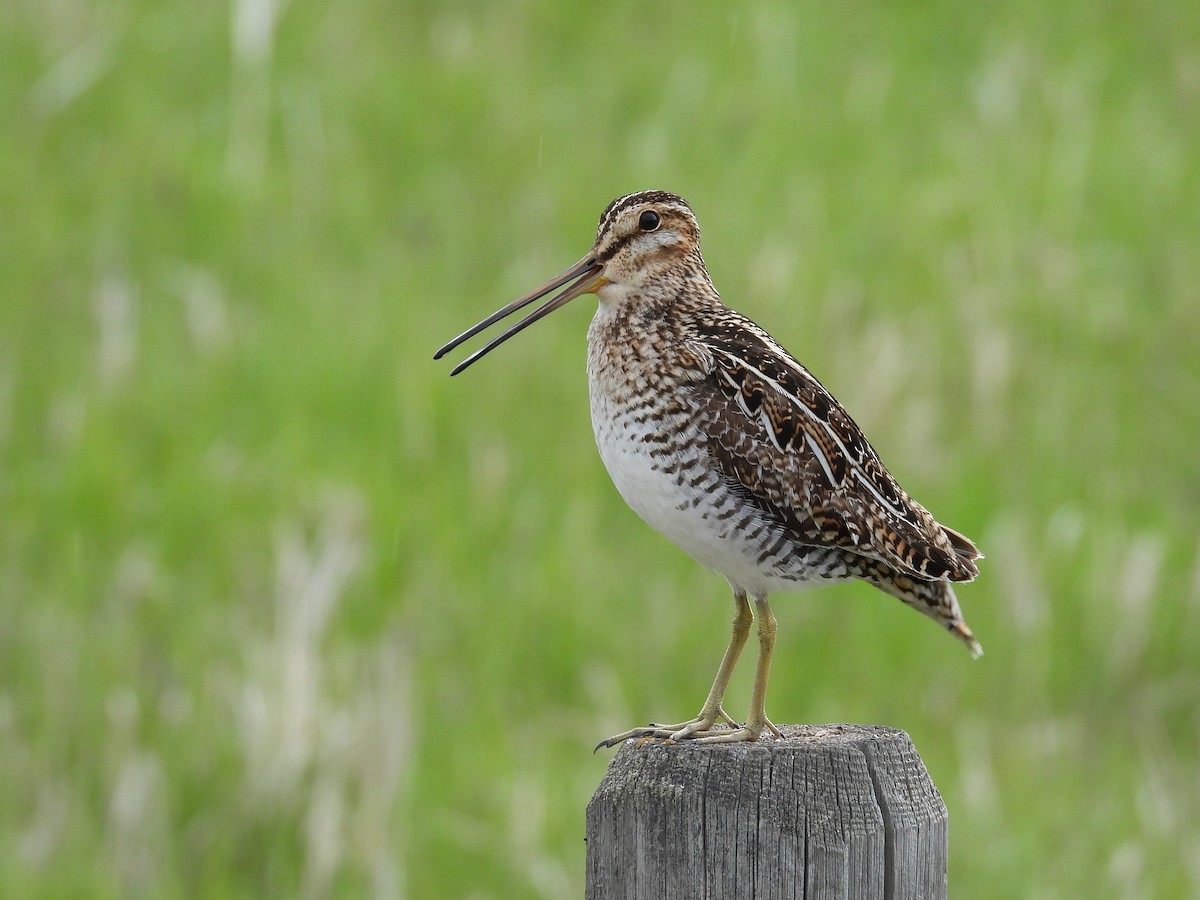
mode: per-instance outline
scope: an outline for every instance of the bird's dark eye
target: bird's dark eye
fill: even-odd
[[[660,226],[660,218],[658,214],[652,210],[647,209],[641,213],[638,224],[641,230],[645,232],[653,232]]]

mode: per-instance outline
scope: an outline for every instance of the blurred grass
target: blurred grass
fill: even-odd
[[[592,449],[582,368],[587,306],[582,300],[455,381],[429,355],[446,338],[578,257],[612,196],[650,186],[679,191],[698,209],[710,268],[727,301],[775,332],[853,411],[907,489],[988,553],[981,580],[959,594],[988,655],[975,665],[930,624],[863,586],[782,599],[771,712],[777,721],[880,721],[911,732],[952,811],[952,892],[963,897],[1183,897],[1200,893],[1200,487],[1195,446],[1200,424],[1200,11],[1192,4],[1093,3],[962,5],[703,4],[687,15],[639,4],[162,4],[11,3],[0,12],[0,785],[0,880],[5,896],[571,896],[582,892],[583,808],[608,759],[589,754],[596,739],[648,718],[690,715],[701,701],[727,634],[726,588],[645,528],[620,502]],[[750,689],[743,671],[730,694],[736,715]]]

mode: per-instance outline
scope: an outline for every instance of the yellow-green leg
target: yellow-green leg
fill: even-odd
[[[708,696],[699,714],[691,720],[673,725],[657,724],[632,729],[604,740],[598,746],[612,747],[630,738],[668,738],[674,740],[681,740],[708,734],[725,734],[712,731],[718,719],[730,725],[737,725],[723,710],[722,703],[731,676],[748,637],[752,620],[752,614],[746,592],[734,588],[735,613],[732,623],[731,640],[724,654]],[[772,643],[774,631],[774,621],[772,617]]]
[[[765,701],[771,661],[776,640],[777,624],[766,596],[754,596],[758,622],[758,632],[760,647],[750,707],[746,724],[739,729],[731,731],[716,731],[695,736],[696,742],[713,743],[756,741],[766,729],[778,738],[783,736],[767,717],[765,711]]]

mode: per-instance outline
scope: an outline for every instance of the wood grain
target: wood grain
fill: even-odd
[[[878,725],[783,726],[784,738],[748,744],[625,743],[615,757],[587,809],[587,898],[655,897],[664,900],[707,898],[909,898],[916,900],[945,899],[948,833],[946,808],[907,733]]]

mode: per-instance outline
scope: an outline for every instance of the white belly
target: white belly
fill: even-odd
[[[638,425],[636,417],[613,402],[601,379],[591,379],[591,407],[593,426],[599,453],[616,488],[628,505],[649,525],[705,567],[726,577],[733,584],[752,593],[793,592],[811,586],[800,570],[759,563],[760,554],[779,536],[755,509],[750,508],[725,485],[722,474],[702,455],[684,452],[667,458],[650,452],[666,426],[678,431],[685,446],[691,444],[688,423]]]
[[[803,550],[787,539],[781,527],[729,485],[709,453],[708,442],[691,408],[670,392],[686,389],[686,372],[672,372],[651,329],[630,327],[619,319],[619,286],[611,285],[604,290],[588,335],[588,372],[592,423],[599,453],[616,488],[629,506],[648,524],[704,566],[726,577],[735,586],[755,594],[799,590],[830,579],[830,572],[817,577],[805,560]]]
[[[601,391],[592,393],[592,422],[599,453],[616,488],[628,505],[648,524],[691,555],[707,565],[712,565],[715,546],[723,541],[720,531],[709,525],[703,509],[692,505],[696,490],[680,485],[676,474],[665,470],[671,461],[653,457],[645,438],[649,430],[638,426],[614,410],[610,400]]]

